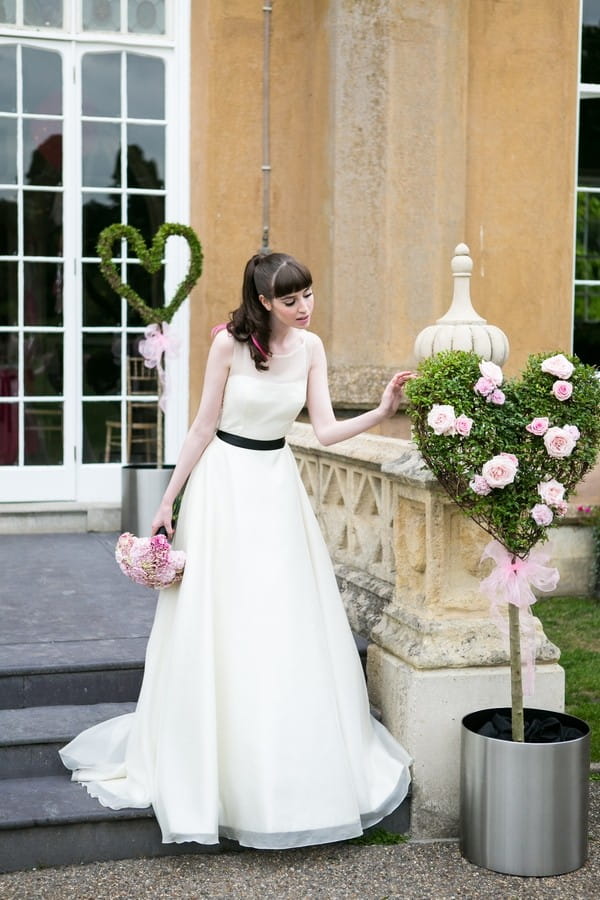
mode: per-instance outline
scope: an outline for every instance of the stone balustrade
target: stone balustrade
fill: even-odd
[[[332,556],[350,622],[354,630],[369,638],[368,665],[369,692],[373,703],[381,710],[385,724],[414,757],[411,834],[424,838],[456,836],[458,832],[459,737],[461,717],[476,709],[511,705],[507,641],[490,618],[487,603],[479,592],[479,582],[486,573],[478,561],[489,536],[464,516],[442,490],[411,442],[366,434],[324,449],[309,426],[297,422],[288,438]],[[527,706],[561,710],[564,704],[564,672],[558,664],[559,650],[548,641],[538,620],[536,626],[537,667],[535,696],[527,699]]]

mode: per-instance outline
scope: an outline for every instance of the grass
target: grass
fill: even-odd
[[[571,598],[549,598],[537,601],[533,611],[541,619],[546,636],[561,649],[560,663],[566,672],[566,692],[565,703],[567,712],[586,721],[591,729],[591,760],[600,763],[600,602],[593,599]]]
[[[388,845],[404,843],[408,841],[408,835],[400,834],[396,834],[389,832],[383,828],[372,827],[362,835],[356,838],[348,840],[346,843],[360,845]]]

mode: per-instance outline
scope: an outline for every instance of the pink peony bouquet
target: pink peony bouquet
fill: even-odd
[[[167,588],[181,581],[185,565],[185,552],[172,550],[166,535],[158,534],[151,537],[136,537],[127,531],[119,537],[115,551],[115,557],[118,564],[124,574],[138,584],[157,589]]]

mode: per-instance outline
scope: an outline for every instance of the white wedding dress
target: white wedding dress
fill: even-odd
[[[238,448],[215,437],[190,475],[180,513],[174,545],[188,554],[182,584],[161,592],[147,650],[144,679],[136,711],[87,729],[60,751],[63,762],[101,803],[114,809],[153,806],[165,842],[217,843],[221,835],[250,847],[279,849],[353,838],[397,807],[408,793],[410,757],[381,724],[372,719],[359,658],[338,591],[331,561],[289,447],[267,451]],[[305,403],[307,374],[316,336],[300,331],[298,349],[286,356],[272,356],[268,372],[257,372],[246,346],[235,341],[232,369],[225,389],[220,429],[246,438],[270,440],[283,436]]]

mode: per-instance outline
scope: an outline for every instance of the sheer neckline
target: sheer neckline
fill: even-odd
[[[273,358],[285,358],[290,356],[294,354],[299,350],[304,347],[305,343],[305,337],[303,333],[297,346],[292,350],[285,353],[272,353],[269,355]]]

